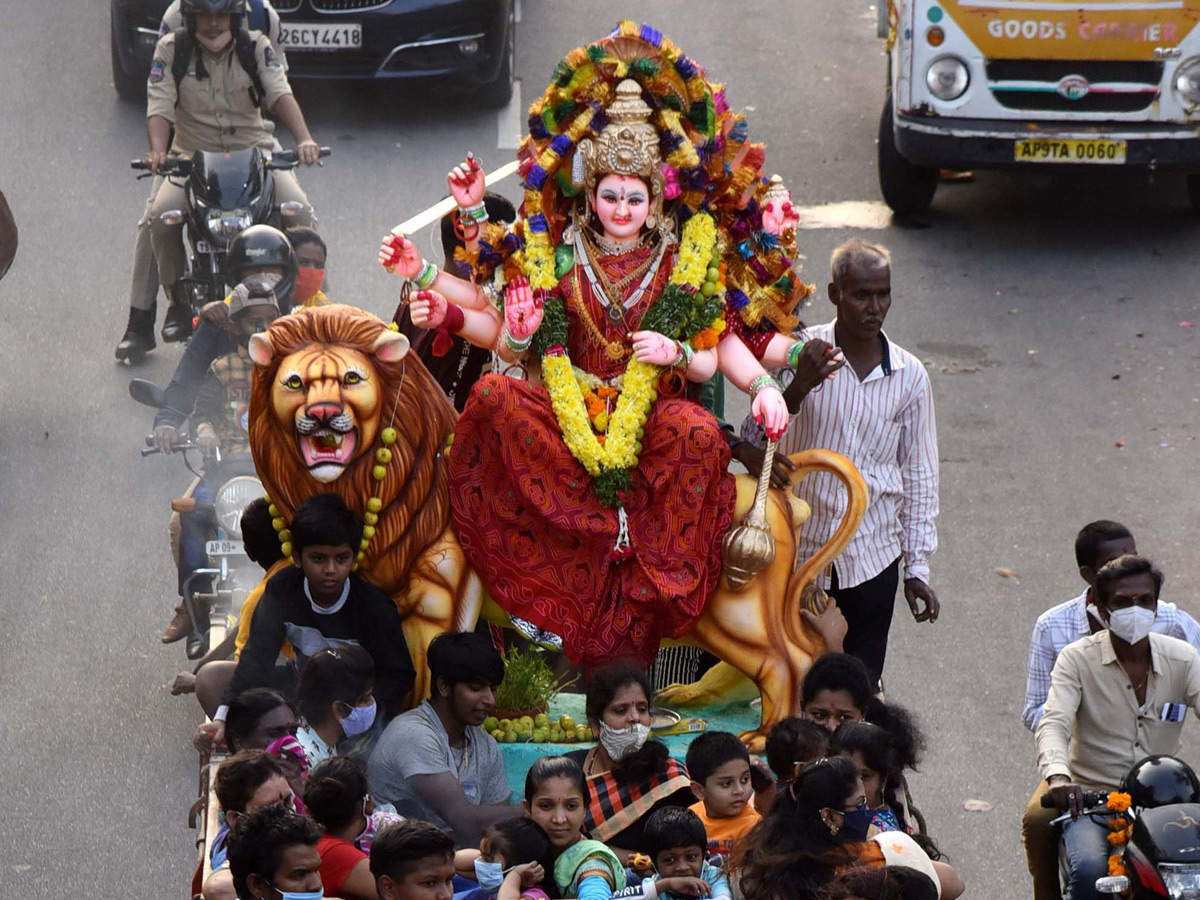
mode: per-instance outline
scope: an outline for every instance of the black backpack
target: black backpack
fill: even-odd
[[[255,105],[260,107],[265,93],[259,72],[255,41],[245,26],[241,25],[234,33],[234,45],[237,58],[242,68],[252,79],[250,96]],[[176,87],[178,105],[178,90],[196,48],[194,37],[185,26],[175,30],[175,53],[172,65],[172,73]],[[196,60],[196,78],[209,77],[198,54]]]

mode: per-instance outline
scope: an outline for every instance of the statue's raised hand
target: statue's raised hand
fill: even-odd
[[[415,243],[402,235],[390,234],[383,238],[379,254],[379,262],[386,269],[403,277],[413,279],[420,273],[423,266],[423,260]]]
[[[414,325],[424,328],[433,329],[440,327],[445,320],[448,309],[448,301],[444,296],[436,291],[428,290],[420,290],[415,293],[410,303],[411,318]]]
[[[759,390],[752,404],[751,410],[756,421],[763,426],[768,438],[772,440],[778,440],[785,432],[788,424],[789,416],[787,405],[782,393],[777,387],[769,386]]]
[[[518,275],[505,287],[505,315],[509,335],[515,340],[524,341],[536,332],[541,322],[543,314],[543,301],[533,291],[527,278]]]
[[[485,174],[470,152],[464,161],[447,174],[448,189],[459,207],[464,208],[475,206],[483,201],[485,190]]]
[[[640,363],[662,366],[673,365],[679,357],[680,351],[677,343],[664,335],[653,331],[640,331],[633,334],[632,345],[635,357]]]

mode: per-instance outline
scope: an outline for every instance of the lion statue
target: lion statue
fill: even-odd
[[[254,365],[249,436],[257,470],[279,516],[288,522],[297,506],[312,494],[335,490],[368,523],[359,562],[362,573],[397,602],[417,675],[412,702],[429,693],[426,647],[439,632],[473,629],[480,617],[506,624],[508,616],[490,599],[459,545],[450,509],[445,454],[455,426],[454,410],[421,362],[408,353],[408,340],[375,317],[346,305],[297,310],[250,339],[249,352]],[[677,642],[698,645],[726,662],[692,690],[673,691],[674,702],[705,700],[732,685],[736,672],[753,682],[763,699],[760,728],[742,735],[752,748],[761,749],[766,733],[779,719],[798,714],[797,685],[823,647],[820,638],[802,622],[801,606],[821,602],[812,580],[848,544],[866,508],[867,492],[860,475],[843,456],[814,449],[794,455],[793,484],[815,470],[831,473],[848,488],[848,511],[828,545],[798,566],[795,536],[810,510],[792,494],[772,490],[768,499],[768,523],[777,547],[774,560],[745,587],[735,592],[723,579],[693,628]],[[753,502],[757,482],[739,475],[735,522],[745,517]],[[394,429],[394,442],[384,445],[384,429]]]

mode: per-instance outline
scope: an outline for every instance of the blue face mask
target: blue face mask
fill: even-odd
[[[843,825],[841,830],[852,841],[866,841],[874,814],[865,801],[852,810],[843,812]]]
[[[273,888],[281,895],[282,900],[323,900],[323,888],[312,892],[292,892],[282,891],[277,888]]]
[[[501,888],[505,873],[500,862],[487,862],[477,858],[474,863],[476,879],[481,889],[490,894],[495,894]]]
[[[363,733],[371,728],[376,717],[377,705],[373,698],[369,705],[361,707],[350,707],[350,713],[345,717],[339,717],[340,724],[346,737],[353,737]]]

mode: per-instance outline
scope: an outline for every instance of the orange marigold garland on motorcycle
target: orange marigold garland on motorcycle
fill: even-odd
[[[1124,815],[1131,807],[1131,794],[1113,791],[1108,794],[1106,805],[1107,810],[1118,815],[1108,820],[1109,833],[1106,838],[1114,850],[1108,859],[1108,872],[1110,876],[1127,874],[1123,860],[1123,849],[1132,834],[1132,824]]]

